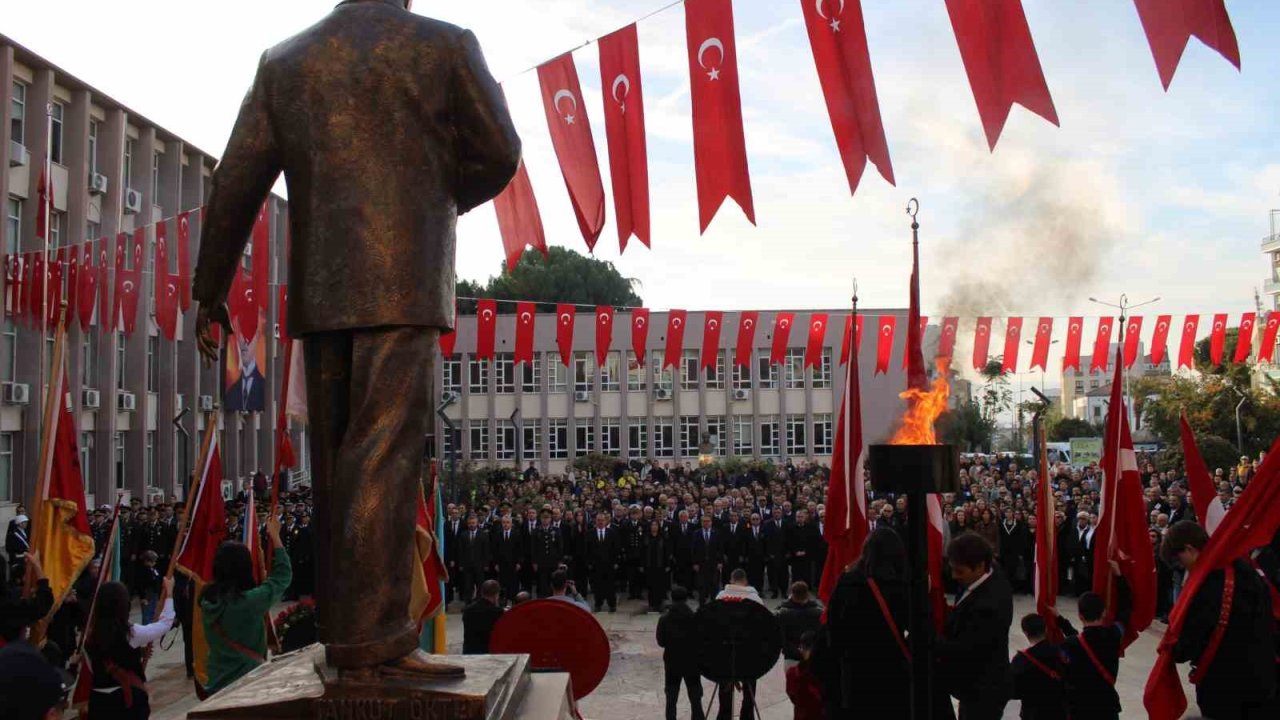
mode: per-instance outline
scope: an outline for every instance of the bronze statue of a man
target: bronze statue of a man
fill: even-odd
[[[212,182],[203,225],[192,297],[198,301],[197,332],[201,354],[216,361],[219,347],[211,332],[214,322],[230,329],[225,301],[257,213],[280,172],[285,174],[290,202],[289,331],[304,342],[315,513],[319,623],[327,660],[344,677],[359,679],[381,674],[456,675],[463,671],[419,652],[415,623],[409,618],[416,506],[438,333],[451,327],[454,319],[456,217],[497,196],[516,172],[522,150],[499,87],[490,75],[475,37],[468,31],[408,12],[412,0],[345,0],[320,22],[265,52]]]

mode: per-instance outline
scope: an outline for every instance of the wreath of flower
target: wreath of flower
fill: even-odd
[[[316,615],[316,604],[313,598],[306,597],[301,600],[279,612],[273,622],[277,637],[284,638],[291,627],[304,620],[312,618]]]

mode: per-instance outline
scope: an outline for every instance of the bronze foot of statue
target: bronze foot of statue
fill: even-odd
[[[459,678],[465,676],[465,669],[461,666],[437,661],[432,656],[420,650],[416,650],[400,658],[384,663],[376,669],[382,676],[412,678]]]

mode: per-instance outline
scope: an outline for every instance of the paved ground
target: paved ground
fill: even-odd
[[[584,718],[616,720],[649,720],[662,717],[665,705],[662,687],[661,649],[657,647],[654,635],[658,615],[644,613],[644,606],[636,601],[623,601],[615,614],[604,613],[597,615],[609,638],[613,650],[609,672],[595,692],[580,703]],[[157,720],[177,720],[196,704],[190,682],[183,675],[181,638],[177,637],[170,649],[158,649],[150,665],[153,717]],[[1143,687],[1164,629],[1162,624],[1157,623],[1137,641],[1123,661],[1117,681],[1126,717],[1145,717],[1141,700]],[[758,700],[763,720],[791,720],[792,709],[784,691],[783,665],[781,661],[758,684]],[[461,618],[456,604],[447,621],[451,652],[459,652],[462,638]],[[1015,618],[1033,610],[1033,601],[1026,596],[1016,600]],[[1011,650],[1026,646],[1015,624],[1011,636]],[[1005,718],[1018,718],[1018,705],[1012,702],[1005,711]],[[688,702],[682,694],[680,718],[689,718]],[[704,682],[704,704],[711,696],[714,687]],[[1194,693],[1186,683],[1184,671],[1184,684],[1194,712]]]

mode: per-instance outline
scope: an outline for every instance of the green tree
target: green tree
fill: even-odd
[[[477,281],[459,280],[456,293],[462,298],[486,298],[537,302],[540,312],[554,312],[556,303],[569,303],[587,305],[643,306],[643,301],[633,288],[639,281],[622,276],[611,262],[599,260],[562,247],[551,247],[547,259],[536,253],[526,253],[515,269],[507,273],[504,260],[501,274],[491,277],[483,284]],[[458,300],[458,312],[464,314],[475,313],[475,300]]]
[[[1064,417],[1049,425],[1047,433],[1049,442],[1065,442],[1074,437],[1100,437],[1103,430],[1083,419]]]
[[[1148,398],[1142,410],[1147,429],[1170,446],[1180,443],[1180,416],[1184,411],[1197,438],[1211,435],[1226,439],[1233,444],[1237,436],[1236,411],[1239,406],[1239,429],[1243,447],[1235,453],[1252,455],[1267,449],[1280,433],[1280,400],[1271,387],[1256,389],[1250,386],[1247,372],[1228,371],[1223,373],[1209,373],[1191,377],[1174,376],[1162,384],[1159,395]]]
[[[961,400],[957,405],[940,416],[937,425],[938,434],[945,444],[949,444],[967,452],[990,452],[993,446],[993,438],[995,430],[995,422],[986,418],[979,403],[971,400]]]
[[[1233,443],[1217,435],[1199,435],[1197,439],[1197,445],[1205,462],[1211,473],[1218,468],[1222,468],[1225,472],[1235,465],[1240,454]],[[1166,446],[1161,452],[1159,458],[1161,467],[1182,467],[1184,462],[1184,454],[1180,442]]]
[[[1206,337],[1196,343],[1193,356],[1196,369],[1205,374],[1228,376],[1237,384],[1248,384],[1250,371],[1247,363],[1235,363],[1233,360],[1239,339],[1239,328],[1227,328],[1224,335],[1224,347],[1221,363],[1214,365],[1211,359],[1211,337]]]

